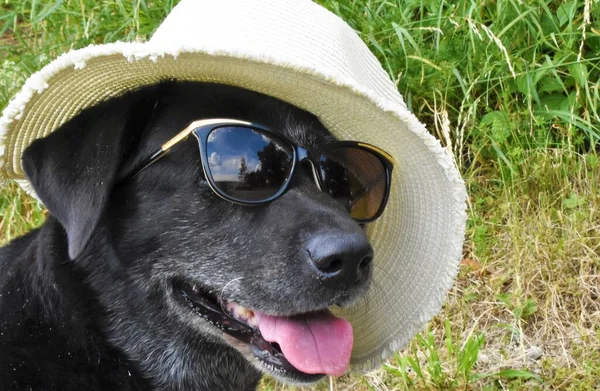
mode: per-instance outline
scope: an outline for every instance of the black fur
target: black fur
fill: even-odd
[[[267,205],[252,207],[235,205],[216,196],[204,182],[196,140],[192,137],[133,179],[126,179],[134,166],[195,119],[228,118],[245,120],[268,126],[308,149],[334,140],[314,116],[275,99],[238,88],[210,84],[165,82],[105,102],[86,110],[46,138],[34,142],[24,153],[23,162],[27,175],[51,214],[43,226],[0,249],[0,390],[137,390],[160,389],[185,390],[254,390],[261,375],[248,350],[196,316],[177,300],[174,283],[182,279],[196,281],[243,306],[278,315],[290,315],[323,309],[331,305],[352,302],[368,288],[368,281],[357,285],[332,287],[321,284],[307,265],[305,247],[308,239],[327,231],[364,236],[361,227],[352,220],[342,206],[317,188],[308,169],[299,168],[287,193]]]

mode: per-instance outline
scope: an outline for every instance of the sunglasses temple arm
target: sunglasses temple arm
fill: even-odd
[[[168,151],[168,149],[164,149],[161,147],[152,153],[150,157],[149,157],[143,161],[138,165],[136,167],[132,172],[136,173],[130,178],[132,178],[136,177],[140,172],[141,172],[156,161],[163,157]]]
[[[165,155],[174,145],[187,138],[194,128],[194,122],[187,127],[171,139],[164,144],[158,149],[151,154],[151,156],[138,165],[134,171],[135,173],[132,178],[138,175],[142,171],[150,165]]]

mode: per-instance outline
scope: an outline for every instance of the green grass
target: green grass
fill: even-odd
[[[470,194],[467,242],[459,277],[443,310],[407,348],[379,370],[364,376],[348,376],[318,385],[315,390],[502,389],[600,389],[600,129],[600,3],[596,0],[565,1],[529,0],[462,1],[420,0],[319,0],[351,24],[379,58],[413,111],[453,153]],[[94,43],[147,39],[174,3],[167,1],[28,1],[4,0],[0,6],[0,108],[18,89],[26,77],[63,51]],[[6,183],[0,192],[0,240],[4,242],[42,223],[44,217],[42,208],[11,183]],[[262,390],[290,389],[266,378]],[[539,358],[530,358],[536,350],[544,352]]]

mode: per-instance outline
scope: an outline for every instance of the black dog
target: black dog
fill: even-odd
[[[317,187],[307,166],[296,170],[291,186],[280,198],[262,206],[242,206],[221,199],[209,188],[203,176],[197,142],[192,136],[138,175],[131,177],[131,172],[158,147],[196,119],[227,118],[256,122],[284,135],[298,145],[310,149],[334,140],[314,116],[279,100],[239,88],[201,83],[163,82],[102,103],[84,111],[48,137],[35,141],[22,157],[26,173],[51,215],[42,227],[0,248],[0,390],[122,390],[143,389],[214,390],[254,390],[263,372],[296,384],[315,382],[323,375],[303,373],[289,364],[276,344],[268,343],[243,321],[246,308],[274,315],[309,317],[333,305],[347,305],[358,299],[369,287],[372,251],[361,226],[352,220],[344,207]],[[311,263],[311,246],[342,263],[342,277],[324,278]]]

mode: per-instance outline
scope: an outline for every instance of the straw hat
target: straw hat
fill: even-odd
[[[31,187],[24,175],[21,160],[23,150],[34,140],[49,134],[86,107],[136,88],[169,79],[215,82],[246,88],[281,99],[315,114],[337,138],[363,141],[382,147],[395,158],[390,198],[386,210],[378,220],[367,225],[367,231],[375,252],[374,282],[367,298],[353,308],[333,311],[352,322],[355,337],[350,369],[361,371],[373,368],[405,345],[440,309],[457,273],[465,229],[465,187],[452,158],[440,144],[408,110],[396,87],[373,55],[352,29],[338,17],[309,0],[183,0],[160,25],[148,43],[116,43],[90,46],[63,54],[29,78],[5,109],[0,120],[0,171],[3,177],[16,179],[22,187],[31,192]]]

